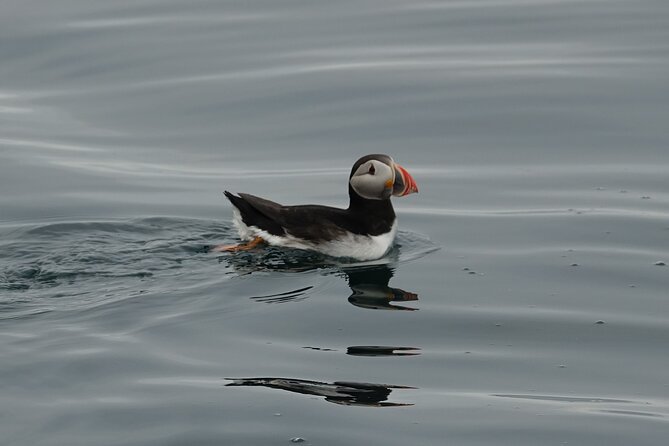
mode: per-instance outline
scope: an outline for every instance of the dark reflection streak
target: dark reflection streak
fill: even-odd
[[[420,355],[420,348],[414,347],[382,346],[351,346],[347,348],[347,354],[353,356],[364,356],[368,357],[389,356],[415,356]],[[336,349],[322,347],[304,346],[303,349],[327,352],[334,352],[339,351]]]
[[[350,346],[347,350],[347,355],[358,356],[367,356],[371,357],[380,356],[413,356],[420,355],[420,348],[412,347],[379,346]]]
[[[392,288],[388,286],[389,281],[393,274],[393,270],[384,264],[380,266],[354,269],[344,269],[343,272],[347,275],[349,285],[353,293],[348,298],[350,303],[361,308],[374,309],[414,311],[418,309],[409,307],[397,305],[392,305],[391,302],[400,301],[414,301],[418,300],[417,294],[405,291],[398,288]]]
[[[233,381],[225,386],[263,386],[308,395],[322,396],[326,401],[337,404],[352,406],[384,407],[413,406],[409,403],[397,403],[386,401],[393,389],[415,389],[414,387],[380,384],[337,381],[331,383],[289,378],[249,378],[227,379]]]
[[[258,296],[252,296],[249,298],[259,302],[272,303],[279,303],[291,301],[295,301],[302,300],[308,297],[306,292],[311,289],[313,289],[313,286],[309,286],[291,291],[280,293],[268,295]]]
[[[308,286],[303,288],[302,288],[292,291],[281,293],[252,297],[252,298],[256,299],[267,298],[283,296],[292,295],[306,291],[313,288],[312,286]]]
[[[280,303],[295,302],[303,300],[309,297],[303,293],[298,293],[296,294],[291,294],[283,296],[271,298],[251,297],[250,298],[258,302],[274,304]]]

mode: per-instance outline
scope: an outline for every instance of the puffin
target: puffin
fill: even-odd
[[[245,193],[234,194],[228,191],[223,192],[233,206],[233,223],[244,243],[236,245],[219,245],[212,249],[218,252],[235,252],[249,250],[264,244],[314,251],[332,257],[341,257],[364,261],[382,258],[391,249],[397,230],[397,220],[390,198],[394,196],[400,197],[419,192],[414,179],[405,168],[394,161],[390,156],[382,154],[371,154],[362,157],[355,162],[351,170],[348,182],[349,205],[346,209],[319,205],[306,205],[286,206],[260,197]]]

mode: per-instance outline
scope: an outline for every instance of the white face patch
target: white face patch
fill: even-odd
[[[372,159],[362,164],[356,171],[350,179],[350,183],[354,191],[364,198],[380,200],[390,198],[395,177],[394,169],[380,161]]]

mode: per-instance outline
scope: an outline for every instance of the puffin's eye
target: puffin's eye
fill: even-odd
[[[374,175],[375,173],[375,168],[373,164],[371,164],[368,171],[369,174]]]

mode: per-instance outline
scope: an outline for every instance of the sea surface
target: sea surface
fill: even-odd
[[[0,444],[10,446],[284,445],[665,445],[669,436],[669,3],[664,0],[364,0],[360,1],[68,0],[0,0]],[[390,254],[375,262],[357,263],[301,251],[266,248],[235,254],[210,252],[212,245],[238,242],[224,190],[256,194],[287,204],[347,205],[347,176],[353,161],[368,153],[388,153],[415,177],[421,193],[394,200],[401,230]]]

